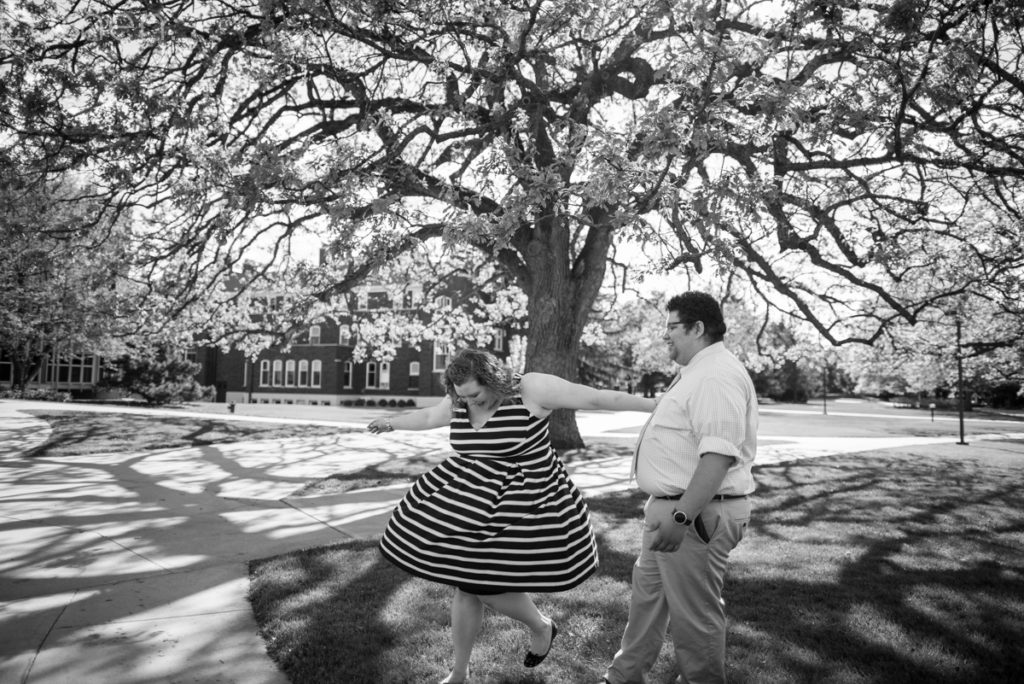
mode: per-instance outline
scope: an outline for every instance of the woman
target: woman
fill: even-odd
[[[431,429],[451,424],[450,440],[456,454],[419,478],[394,511],[379,545],[385,558],[413,575],[456,586],[451,612],[454,653],[454,667],[442,684],[466,682],[472,648],[481,625],[485,605],[525,624],[531,631],[531,643],[523,665],[533,668],[545,659],[558,630],[554,622],[540,612],[527,592],[567,591],[583,582],[597,567],[596,545],[586,506],[551,445],[548,430],[548,417],[555,408],[651,411],[656,401],[616,391],[594,389],[543,373],[510,374],[496,357],[484,351],[462,350],[452,359],[444,374],[445,398],[434,406],[370,422],[369,432]]]

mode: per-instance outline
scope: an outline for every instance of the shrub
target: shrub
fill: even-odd
[[[211,401],[215,396],[215,388],[198,384],[194,376],[200,369],[199,365],[178,357],[166,350],[157,350],[155,353],[137,356],[124,355],[114,363],[116,372],[103,381],[104,386],[124,388],[128,393],[140,395],[148,404],[168,404],[192,401]]]
[[[359,398],[354,401],[354,406],[358,407],[362,407],[366,405],[366,401],[361,398]]]
[[[71,393],[58,391],[51,388],[32,388],[30,389],[10,389],[0,390],[0,398],[9,399],[28,400],[49,401],[68,402],[72,401]]]
[[[371,399],[370,399],[366,401],[366,406],[371,407],[377,406],[375,400]]]

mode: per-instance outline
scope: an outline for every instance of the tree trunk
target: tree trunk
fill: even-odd
[[[24,392],[29,384],[39,373],[42,367],[42,356],[35,354],[26,353],[12,356],[12,389],[18,391]]]
[[[577,254],[573,254],[569,228],[564,221],[557,221],[552,225],[535,229],[524,254],[529,275],[524,287],[528,301],[528,334],[525,370],[549,373],[573,382],[578,380],[579,347],[582,331],[603,280],[607,256],[611,243],[611,230],[593,226]],[[551,415],[550,426],[551,440],[556,449],[571,449],[584,447],[575,418],[575,411],[557,410]]]

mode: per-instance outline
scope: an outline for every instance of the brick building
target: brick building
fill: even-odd
[[[303,332],[289,347],[278,346],[263,350],[255,360],[246,359],[240,351],[223,352],[215,348],[197,349],[195,359],[201,366],[197,381],[216,388],[217,401],[240,403],[328,405],[364,405],[370,401],[409,405],[426,405],[436,402],[444,393],[441,378],[452,350],[451,346],[426,340],[415,346],[400,346],[391,362],[382,362],[371,359],[356,361],[353,357],[355,342],[351,330],[352,323],[388,309],[398,309],[414,317],[420,310],[421,289],[410,285],[395,302],[386,289],[371,284],[358,289],[350,298],[347,312],[335,318],[326,318]],[[435,288],[435,298],[441,298],[440,306],[458,307],[468,291],[469,282],[456,279],[449,284]],[[488,350],[505,359],[509,356],[507,329],[495,328]]]
[[[246,359],[241,351],[224,352],[214,346],[189,350],[187,357],[201,366],[196,378],[201,385],[215,387],[217,402],[325,405],[365,405],[369,400],[421,405],[431,404],[444,394],[440,378],[453,349],[425,339],[415,347],[404,344],[389,363],[367,359],[357,362],[352,356],[356,341],[351,334],[351,324],[389,310],[399,310],[410,316],[422,315],[423,288],[410,284],[394,302],[386,288],[370,284],[357,289],[348,302],[348,310],[336,318],[327,318],[305,330],[288,348],[279,346],[266,349],[254,360]],[[120,396],[119,389],[105,391],[97,387],[104,369],[100,356],[76,350],[59,350],[45,357],[26,387],[67,392],[77,398],[103,398]],[[460,307],[470,292],[470,280],[456,277],[449,282],[431,284],[429,296],[442,307]],[[496,328],[488,350],[505,359],[509,358],[508,329]],[[0,353],[0,388],[11,385],[14,377],[14,362]]]

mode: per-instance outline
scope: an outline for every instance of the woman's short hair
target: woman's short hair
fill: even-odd
[[[455,391],[455,387],[472,380],[495,393],[505,397],[515,394],[517,387],[517,379],[507,367],[494,355],[486,351],[474,349],[464,349],[457,352],[450,361],[444,373],[443,379],[444,389],[454,403],[460,400]]]

